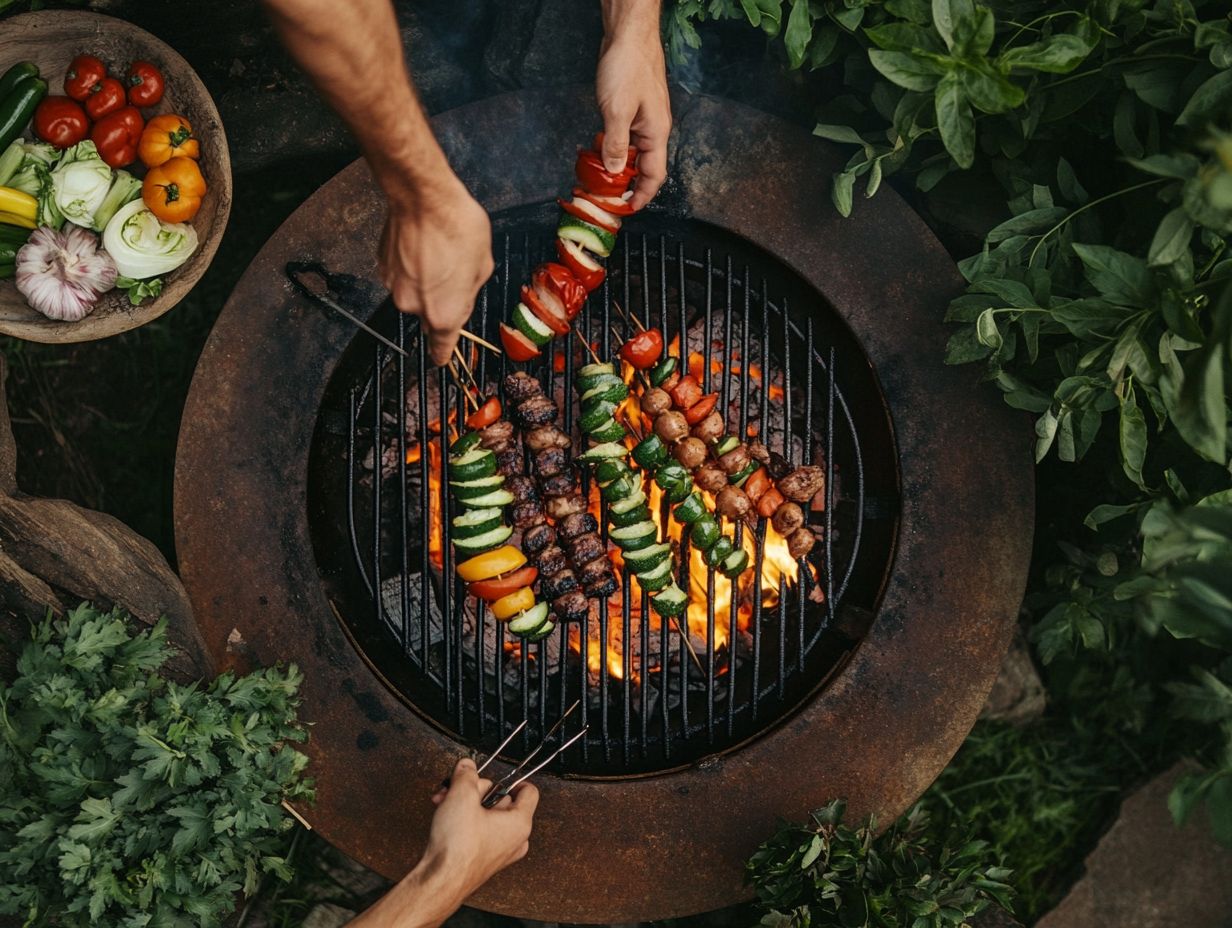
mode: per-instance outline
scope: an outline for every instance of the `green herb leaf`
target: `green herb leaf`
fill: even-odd
[[[921,56],[909,53],[876,49],[871,49],[868,53],[869,60],[878,71],[893,83],[908,90],[919,91],[929,91],[936,87],[944,71],[939,65]]]
[[[784,38],[790,67],[794,69],[800,68],[805,59],[807,48],[813,34],[812,18],[809,13],[809,0],[791,0],[792,5]]]
[[[969,104],[963,94],[958,75],[954,72],[948,72],[936,87],[936,106],[939,130],[944,145],[956,162],[964,169],[972,166],[974,160],[975,138],[974,118]]]
[[[999,64],[1012,68],[1019,68],[1050,73],[1067,73],[1074,70],[1091,53],[1091,48],[1078,36],[1067,34],[1057,34],[1047,40],[1007,49],[998,58]]]
[[[1182,126],[1200,126],[1232,111],[1232,71],[1221,71],[1206,81],[1195,90],[1176,120],[1176,124]]]

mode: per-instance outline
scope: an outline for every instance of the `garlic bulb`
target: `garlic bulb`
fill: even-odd
[[[15,285],[35,310],[54,320],[65,321],[79,321],[92,310],[100,294],[114,287],[117,275],[115,264],[107,253],[99,249],[98,237],[82,227],[70,224],[61,232],[45,226],[35,230],[16,255]]]

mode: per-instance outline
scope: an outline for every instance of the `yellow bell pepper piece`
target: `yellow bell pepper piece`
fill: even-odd
[[[531,608],[535,605],[535,597],[530,587],[524,587],[495,601],[492,606],[492,611],[496,619],[505,621],[522,612]]]
[[[491,551],[478,555],[460,563],[457,568],[458,574],[466,583],[486,579],[518,569],[526,563],[526,556],[519,550],[509,544]]]
[[[36,229],[36,224],[34,220],[16,214],[0,211],[0,224],[5,224],[30,229]]]
[[[7,187],[0,186],[0,213],[8,213],[25,219],[32,222],[37,218],[38,201],[34,197],[22,191]]]

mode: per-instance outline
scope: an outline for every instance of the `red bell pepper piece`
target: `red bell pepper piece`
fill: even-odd
[[[575,173],[583,188],[595,194],[607,196],[618,196],[626,190],[630,182],[638,173],[636,167],[627,166],[617,174],[610,173],[604,167],[601,157],[593,151],[584,150],[579,152],[575,166]]]
[[[550,328],[555,336],[566,335],[570,329],[570,323],[568,318],[559,314],[545,303],[533,287],[523,285],[521,289],[521,300],[532,312],[537,318]]]
[[[498,420],[503,412],[500,400],[493,396],[465,419],[465,424],[472,429],[480,429],[485,428]]]
[[[703,397],[700,383],[691,375],[685,375],[668,391],[677,409],[682,410],[688,410]]]
[[[620,350],[621,357],[637,369],[643,370],[653,366],[661,355],[663,350],[663,340],[660,332],[656,327],[641,332],[625,343]]]
[[[634,208],[630,205],[630,201],[618,196],[603,196],[591,193],[580,187],[574,187],[572,191],[574,196],[582,198],[608,212],[620,217],[631,215],[635,212]]]
[[[605,132],[599,132],[595,135],[593,148],[596,153],[602,155],[603,144],[605,137]],[[626,167],[634,167],[638,154],[638,149],[630,145],[627,151],[627,156]]]
[[[602,229],[614,235],[619,233],[619,228],[611,223],[602,220],[590,214],[571,202],[558,197],[557,201],[560,206],[565,212]]]
[[[501,322],[499,329],[500,338],[506,353],[510,359],[516,362],[522,362],[530,360],[540,355],[540,350],[532,341],[519,331]]]
[[[606,275],[606,270],[601,266],[594,268],[587,267],[578,257],[574,249],[581,249],[573,242],[568,243],[558,238],[555,243],[557,253],[561,261],[573,274],[587,292],[592,292],[600,286]]]
[[[716,406],[718,399],[718,393],[712,393],[705,396],[686,409],[684,414],[687,422],[691,426],[698,424],[710,414]]]
[[[564,307],[567,316],[570,321],[576,317],[585,301],[587,293],[586,289],[567,266],[553,262],[545,262],[536,269],[532,277],[533,288],[546,290],[556,296]]]

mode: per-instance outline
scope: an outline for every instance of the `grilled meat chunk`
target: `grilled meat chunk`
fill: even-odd
[[[572,569],[566,568],[547,576],[540,576],[540,590],[543,597],[550,601],[579,589],[579,579]]]
[[[716,494],[722,491],[728,484],[726,475],[718,468],[710,467],[699,467],[693,475],[695,484],[705,491]]]
[[[535,472],[540,479],[545,479],[557,476],[566,472],[570,465],[568,452],[561,448],[552,447],[536,452],[533,459],[535,468]]]
[[[503,384],[505,393],[511,404],[516,404],[535,396],[542,394],[542,386],[538,380],[522,371],[518,371],[507,376]]]
[[[559,535],[567,540],[572,539],[589,532],[597,532],[599,528],[598,521],[588,512],[570,514],[559,521],[557,528]]]
[[[543,495],[550,498],[567,496],[578,492],[577,478],[575,472],[570,467],[569,469],[540,481],[540,488]]]
[[[809,527],[800,527],[787,539],[789,552],[793,558],[801,558],[806,556],[815,545],[816,539]]]
[[[594,573],[594,579],[585,583],[585,589],[588,596],[594,597],[611,596],[620,588],[614,572],[610,568],[610,562],[601,575],[596,567]],[[592,562],[587,568],[597,563],[602,564],[602,562]],[[582,574],[586,574],[585,567]]]
[[[721,439],[725,431],[725,425],[723,417],[718,411],[711,411],[703,420],[693,427],[692,434],[697,438],[708,444],[714,443]]]
[[[698,467],[707,459],[707,447],[701,439],[694,437],[689,437],[679,442],[673,452],[677,460],[682,466],[691,471]]]
[[[559,622],[577,622],[584,621],[589,613],[589,604],[586,594],[581,590],[574,590],[555,599],[552,603],[552,611]]]
[[[551,576],[569,568],[567,556],[562,548],[558,545],[553,543],[538,553],[535,557],[535,564],[538,568],[541,577]]]
[[[524,461],[521,449],[512,445],[496,453],[497,472],[504,476],[510,477],[524,472]]]
[[[526,428],[545,425],[552,422],[557,416],[558,412],[556,403],[550,398],[542,394],[538,394],[519,403],[515,408],[514,415],[522,426]]]
[[[587,503],[577,492],[564,496],[559,496],[548,499],[546,506],[548,516],[558,522],[571,514],[586,512]]]
[[[781,479],[777,481],[777,486],[781,493],[789,499],[802,504],[808,503],[825,485],[825,474],[823,468],[816,466],[804,466],[796,469]]]
[[[560,448],[567,449],[571,447],[572,442],[568,435],[554,424],[550,424],[530,429],[526,434],[525,441],[532,451],[536,452],[551,448]]]
[[[480,444],[484,447],[491,449],[500,442],[508,442],[513,439],[514,427],[511,421],[501,419],[480,430]]]
[[[657,416],[654,422],[654,431],[663,441],[670,444],[689,436],[689,425],[683,414],[676,411],[667,411]]]
[[[531,559],[535,559],[537,555],[555,543],[557,536],[555,530],[549,525],[542,523],[529,528],[523,533],[522,544],[522,549]]]
[[[657,388],[648,389],[640,398],[641,410],[652,417],[654,417],[672,408],[672,399],[664,390]]]
[[[716,502],[716,508],[721,515],[734,521],[742,520],[752,508],[752,504],[748,496],[742,489],[728,486],[721,490],[718,494]]]
[[[531,477],[523,474],[519,474],[508,477],[505,482],[505,487],[513,496],[516,503],[524,503],[535,502],[539,500],[539,495],[536,481]]]
[[[597,533],[592,531],[565,541],[565,548],[572,562],[576,565],[587,565],[596,559],[605,558],[606,552],[606,546]]]
[[[754,441],[749,443],[749,452],[752,458],[764,466],[769,466],[771,459],[771,454],[767,446],[763,443],[759,441]]]
[[[727,476],[735,475],[750,463],[751,458],[747,447],[742,443],[718,459],[719,466]]]
[[[791,470],[791,465],[779,452],[770,451],[770,461],[767,465],[767,471],[774,480],[779,480],[786,476]]]
[[[772,518],[772,524],[775,530],[784,538],[788,538],[805,523],[805,515],[800,506],[793,502],[788,501],[779,506]]]
[[[541,502],[536,501],[514,504],[510,511],[511,520],[514,527],[524,532],[534,526],[542,523],[546,520]]]

